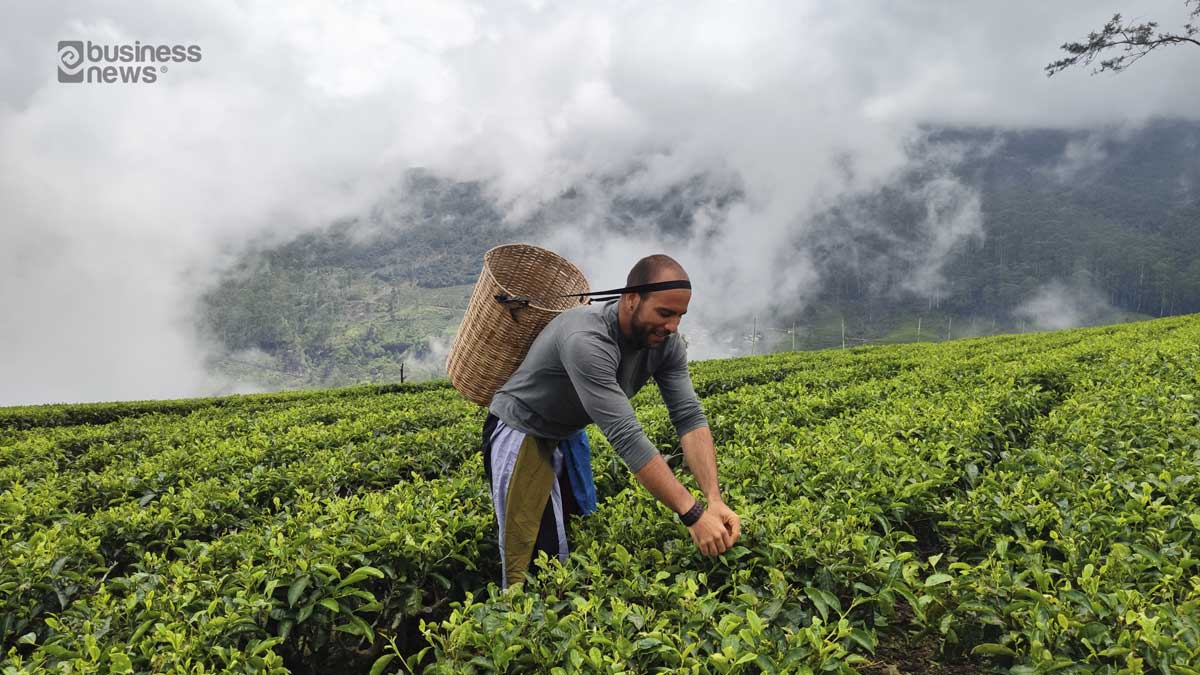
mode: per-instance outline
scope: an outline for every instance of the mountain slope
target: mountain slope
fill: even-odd
[[[815,300],[804,308],[783,305],[774,309],[775,324],[797,323],[797,348],[839,345],[843,320],[851,341],[906,340],[925,338],[1101,323],[1200,310],[1200,124],[1162,120],[1136,130],[1058,130],[930,129],[911,153],[915,161],[902,175],[872,194],[852,196],[799,226],[783,247],[792,246],[815,260],[822,283]],[[698,236],[696,213],[721,214],[743,197],[737,184],[697,175],[654,196],[629,196],[623,186],[634,174],[601,178],[591,190],[569,190],[520,223],[509,223],[479,183],[454,183],[415,169],[370,214],[250,255],[203,299],[199,327],[227,352],[213,366],[235,374],[257,373],[278,386],[320,386],[398,379],[400,362],[424,376],[435,372],[488,248],[509,241],[539,241],[546,233],[585,214],[598,214],[608,231],[628,233],[648,228],[665,240]],[[979,233],[947,233],[947,228],[964,227],[955,217],[973,217],[978,209]],[[771,334],[767,349],[791,348],[791,337]]]

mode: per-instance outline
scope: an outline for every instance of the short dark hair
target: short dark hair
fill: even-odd
[[[679,279],[687,276],[683,268],[676,260],[665,254],[654,254],[640,259],[629,272],[626,282],[627,287],[651,283],[665,273],[675,273]],[[639,291],[640,298],[645,299],[648,293]]]

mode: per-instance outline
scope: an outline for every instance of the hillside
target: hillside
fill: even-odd
[[[1001,333],[1051,326],[1091,325],[1200,311],[1200,125],[1162,120],[1136,130],[1058,130],[932,129],[911,151],[911,169],[874,193],[848,198],[796,227],[795,235],[780,244],[814,259],[823,285],[805,308],[781,303],[772,312],[777,327],[797,323],[797,348],[810,349],[840,345],[843,319],[851,342],[916,340],[918,319],[923,322],[922,340]],[[273,386],[320,387],[399,380],[400,362],[419,377],[436,375],[487,248],[507,241],[540,241],[551,228],[576,221],[579,213],[597,214],[610,232],[645,231],[665,240],[701,236],[694,223],[697,212],[725,213],[743,198],[737,185],[695,175],[650,197],[625,188],[637,173],[603,177],[598,191],[569,190],[521,223],[507,223],[482,184],[449,181],[415,169],[364,218],[335,224],[282,245],[257,247],[216,287],[205,293],[197,328],[220,347],[212,368]],[[938,189],[948,177],[978,194],[982,236],[962,238],[942,251],[930,218],[938,209]],[[767,350],[791,349],[791,338],[775,332],[765,335]]]
[[[600,510],[571,526],[572,556],[565,565],[547,561],[538,579],[509,593],[499,592],[495,521],[477,453],[483,412],[440,381],[202,399],[0,408],[0,631],[4,673],[197,671],[250,672],[652,672],[976,672],[996,668],[1033,673],[1076,667],[1096,672],[1189,672],[1200,659],[1200,590],[1197,575],[1200,431],[1200,315],[1115,326],[918,344],[793,353],[693,364],[693,379],[714,433],[724,497],[745,519],[741,543],[716,561],[699,556],[680,523],[633,480],[602,436],[591,428]],[[649,386],[633,402],[649,437],[679,469],[679,452],[661,397]]]

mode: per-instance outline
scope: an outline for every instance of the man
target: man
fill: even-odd
[[[522,364],[493,397],[483,434],[484,461],[498,521],[504,586],[523,581],[536,549],[567,558],[565,516],[595,507],[589,454],[582,428],[594,421],[635,476],[657,499],[680,516],[701,552],[712,557],[728,550],[740,537],[740,518],[724,504],[719,489],[712,436],[690,380],[685,346],[675,332],[691,298],[690,282],[681,265],[667,255],[654,255],[641,259],[628,274],[627,287],[644,287],[638,292],[625,292],[617,300],[574,308],[556,316],[536,338]],[[707,510],[679,481],[643,431],[629,400],[652,376],[656,380],[681,443],[684,457],[707,501]],[[652,283],[666,290],[645,290]]]

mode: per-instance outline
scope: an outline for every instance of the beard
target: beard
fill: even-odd
[[[665,339],[670,334],[660,335],[664,340],[656,346],[651,343],[651,336],[656,334],[651,326],[639,319],[640,307],[640,303],[634,310],[631,316],[630,326],[635,344],[641,349],[649,348],[651,349],[660,347],[666,343]]]

